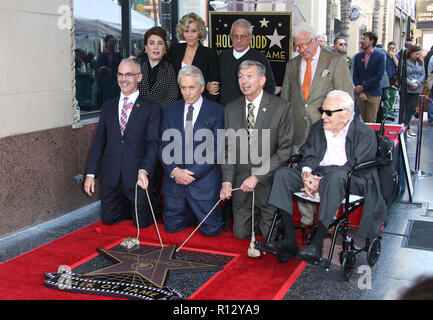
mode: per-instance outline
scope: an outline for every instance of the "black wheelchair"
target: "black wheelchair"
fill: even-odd
[[[342,201],[343,213],[334,219],[329,226],[328,230],[335,228],[332,236],[332,240],[327,259],[322,259],[321,266],[329,271],[338,235],[342,235],[342,250],[339,255],[344,280],[349,280],[356,268],[356,255],[361,252],[367,251],[367,262],[372,268],[377,262],[381,252],[381,236],[371,239],[366,239],[363,247],[358,247],[349,232],[353,227],[349,219],[351,214],[363,205],[364,201],[364,197],[350,194],[350,184],[353,173],[368,168],[382,166],[378,159],[355,165],[349,172],[346,188],[345,197]],[[259,250],[269,253],[275,254],[277,259],[281,264],[289,260],[285,257],[279,256],[277,252],[269,251],[268,247],[262,242],[256,241],[254,246]],[[320,204],[320,198],[313,199],[303,196],[303,191],[292,194],[296,201],[301,201],[316,204]],[[319,225],[315,225],[311,229],[308,234],[306,229],[301,230],[304,234],[304,239],[303,244],[309,244],[315,233]],[[265,243],[269,243],[275,228],[279,214],[277,210]],[[289,160],[289,166],[302,160],[302,155],[294,155]]]

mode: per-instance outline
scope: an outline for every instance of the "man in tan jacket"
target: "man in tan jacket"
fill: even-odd
[[[295,26],[293,33],[293,42],[295,49],[300,54],[287,63],[281,93],[281,97],[291,103],[293,109],[294,125],[294,142],[293,153],[297,153],[301,145],[304,143],[309,131],[310,126],[322,118],[319,110],[328,92],[332,90],[342,90],[348,92],[353,98],[353,85],[352,78],[345,59],[339,54],[322,49],[319,45],[317,33],[312,26],[306,23],[302,23]],[[299,204],[299,210],[302,216],[300,226],[307,228],[311,227],[314,223],[315,206],[307,204]]]

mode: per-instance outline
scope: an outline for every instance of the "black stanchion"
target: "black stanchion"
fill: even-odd
[[[424,109],[424,105],[426,101],[433,102],[430,98],[425,95],[420,95],[421,101],[419,111],[418,131],[417,138],[416,152],[415,163],[415,170],[411,171],[412,174],[414,174],[419,177],[425,177],[432,176],[432,174],[430,173],[425,172],[422,170],[420,170],[420,159],[422,140],[423,119]]]

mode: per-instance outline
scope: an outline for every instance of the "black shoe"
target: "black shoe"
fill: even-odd
[[[291,258],[295,256],[298,250],[298,248],[294,248],[281,241],[275,242],[264,243],[257,241],[255,241],[255,247],[259,250],[276,255],[280,257]]]
[[[320,248],[320,252],[317,247],[313,245],[310,245],[306,247],[299,250],[297,256],[303,260],[304,260],[310,263],[316,264],[316,265],[321,263],[323,259],[322,256],[322,251]]]

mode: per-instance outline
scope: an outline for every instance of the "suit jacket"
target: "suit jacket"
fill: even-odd
[[[294,122],[296,126],[294,134],[294,144],[298,146],[302,144],[307,136],[310,126],[322,117],[318,110],[321,106],[328,92],[335,89],[346,91],[353,97],[353,86],[350,73],[345,58],[339,54],[322,49],[320,53],[319,60],[307,101],[305,101],[302,91],[300,70],[302,57],[299,55],[287,63],[284,79],[281,92],[281,97],[291,103],[293,107]]]
[[[385,72],[386,57],[383,53],[376,49],[375,49],[372,54],[370,58],[366,69],[364,61],[365,56],[363,51],[357,53],[353,60],[353,82],[355,86],[362,85],[369,94],[373,96],[380,96],[382,93],[382,87],[381,82]]]
[[[193,148],[195,153],[198,148],[205,146],[204,141],[210,143],[211,149],[200,150],[200,153],[204,158],[209,155],[210,159],[204,163],[197,163],[195,156],[192,164],[186,164],[184,153],[184,110],[185,100],[180,100],[167,106],[164,112],[161,127],[160,145],[158,155],[161,163],[164,169],[164,174],[162,192],[166,197],[180,197],[188,192],[194,199],[201,200],[214,200],[218,198],[221,185],[221,179],[220,166],[217,160],[217,129],[224,129],[224,107],[210,100],[203,98],[203,102],[196,120],[194,124],[193,132],[195,135],[199,129],[207,129],[206,133],[211,135],[199,141],[194,141]],[[187,186],[177,184],[174,179],[169,176],[175,167],[192,171],[196,180]],[[170,131],[177,136],[164,137],[164,131],[166,134]],[[168,161],[168,155],[175,158],[174,162]],[[181,156],[176,157],[176,150],[180,150]]]
[[[387,220],[387,209],[381,193],[379,176],[376,168],[370,168],[357,172],[353,175],[360,179],[365,186],[366,191],[363,195],[365,198],[364,206],[360,228],[358,232],[370,238],[376,237],[379,233],[382,222]],[[377,140],[375,131],[357,119],[353,120],[349,127],[346,139],[345,150],[346,152],[347,162],[338,169],[343,170],[347,173],[354,165],[364,162],[376,159],[377,147]],[[304,156],[298,167],[300,171],[302,167],[307,166],[311,168],[316,175],[320,170],[320,164],[325,154],[327,147],[326,137],[323,128],[323,120],[320,120],[311,126],[309,135],[304,145],[301,147],[300,152]]]
[[[135,59],[141,65],[142,81],[138,85],[140,95],[144,96],[160,104],[164,108],[168,104],[176,101],[179,93],[177,79],[172,64],[163,58],[158,67],[155,83],[151,86],[149,79],[150,66],[149,64],[147,55]]]
[[[205,83],[213,81],[220,81],[219,73],[218,58],[215,50],[211,48],[203,46],[199,41],[199,45],[195,54],[192,64],[197,67],[202,71],[204,77]],[[182,66],[182,61],[185,54],[187,43],[178,43],[170,48],[170,50],[168,54],[173,65],[176,74],[177,76]],[[214,101],[218,101],[219,96],[214,96],[209,94],[205,87],[204,95],[205,97]],[[182,99],[181,94],[179,94],[179,99]]]
[[[110,186],[117,186],[121,178],[124,186],[130,188],[134,188],[136,184],[139,169],[145,169],[151,178],[157,158],[158,144],[161,110],[160,106],[156,103],[146,98],[139,96],[136,101],[131,111],[123,136],[120,131],[118,105],[120,96],[104,103],[101,109],[100,117],[87,164],[86,173],[98,175],[102,161],[102,169],[103,183]]]
[[[274,171],[279,167],[286,163],[292,153],[293,133],[294,125],[291,104],[280,98],[263,91],[263,95],[255,122],[254,129],[259,129],[259,132],[254,133],[251,139],[250,146],[241,142],[238,138],[235,145],[226,142],[226,158],[236,160],[234,165],[227,159],[222,166],[222,174],[223,182],[231,182],[234,189],[237,188],[246,178],[255,173],[255,170],[260,166],[269,168],[265,173],[255,175],[259,180],[259,184],[270,188]],[[247,126],[246,113],[246,101],[244,95],[228,103],[225,107],[225,129],[241,130],[246,130]],[[261,155],[265,144],[269,149],[269,158],[265,158],[265,163],[254,164],[249,156],[246,163],[240,163],[241,155],[242,147],[246,147],[249,155],[256,154]],[[263,132],[261,129],[269,129],[270,133],[269,142],[266,138],[262,142]]]

